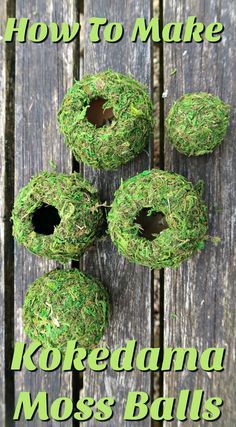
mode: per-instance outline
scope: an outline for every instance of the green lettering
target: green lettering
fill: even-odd
[[[45,348],[47,349],[43,349],[39,357],[39,367],[44,371],[52,371],[56,369],[60,366],[61,360],[62,359],[61,352],[56,348]]]
[[[18,399],[17,404],[13,418],[14,419],[12,420],[19,421],[21,416],[21,413],[23,410],[24,414],[25,420],[32,420],[34,415],[38,409],[38,416],[41,421],[47,421],[50,419],[48,415],[48,397],[46,392],[39,392],[36,397],[33,403],[32,402],[31,394],[28,392],[20,392]]]
[[[94,406],[95,404],[95,402],[93,398],[89,397],[84,397],[86,398],[81,398],[77,403],[76,408],[77,408],[79,412],[75,412],[74,414],[74,418],[77,420],[82,421],[86,421],[90,419],[93,415],[93,411],[90,407]]]
[[[146,404],[148,403],[149,399],[149,397],[147,393],[143,392],[129,392],[124,415],[124,420],[140,420],[145,419],[149,412],[149,410]]]
[[[32,24],[28,31],[28,39],[33,42],[36,43],[40,43],[46,40],[49,32],[48,26],[44,23],[42,22],[38,22],[40,23],[36,23]]]
[[[23,362],[25,367],[28,371],[36,371],[37,369],[36,365],[33,362],[32,357],[39,348],[42,347],[41,343],[37,341],[33,341],[29,346],[27,350],[25,351],[26,344],[17,342],[15,345],[12,363],[11,368],[11,370],[16,371],[21,370],[22,366]]]
[[[187,20],[184,37],[184,42],[192,42],[192,40],[193,40],[198,43],[203,41],[201,34],[204,32],[205,27],[203,23],[197,23],[197,17],[195,16],[189,16]]]
[[[190,419],[193,421],[199,421],[201,418],[201,410],[202,402],[204,394],[203,390],[194,390],[191,404],[190,413]]]
[[[26,33],[29,21],[29,19],[27,18],[21,18],[19,23],[19,27],[16,27],[17,19],[15,18],[8,18],[4,37],[4,41],[7,42],[12,42],[14,33],[17,33],[17,41],[23,44],[26,40]]]
[[[97,348],[93,350],[92,351],[88,357],[88,365],[91,370],[96,371],[104,371],[107,367],[107,363],[100,363],[100,362],[105,360],[109,357],[110,353],[109,349],[105,348]]]
[[[164,350],[164,354],[161,371],[170,371],[171,369],[174,356],[175,356],[174,365],[174,371],[181,371],[184,369],[185,361],[188,355],[187,365],[187,369],[190,371],[195,371],[198,369],[197,366],[198,354],[196,349],[194,348],[165,348]]]
[[[73,410],[73,403],[71,399],[66,397],[62,397],[57,399],[52,403],[51,408],[51,417],[56,421],[63,421],[67,420],[72,416]],[[64,405],[64,409],[62,409],[63,407]]]
[[[136,361],[136,366],[138,370],[143,371],[156,371],[159,369],[158,364],[160,349],[161,348],[145,348],[140,350],[137,356]]]
[[[187,412],[190,395],[190,391],[188,390],[181,390],[180,392],[178,404],[177,408],[176,417],[178,421],[183,421],[187,420]]]
[[[225,353],[225,349],[223,348],[208,348],[202,353],[200,361],[201,367],[204,370],[208,372],[211,371],[220,371],[224,370],[224,365],[223,367]],[[213,359],[211,363],[211,361],[212,357]]]
[[[152,419],[158,421],[172,421],[174,418],[173,413],[175,401],[175,398],[165,397],[167,398],[163,397],[159,398],[155,399],[151,406],[150,410],[150,414]],[[162,411],[159,410],[162,409]]]
[[[86,359],[87,353],[86,349],[78,347],[76,347],[77,343],[76,340],[72,340],[67,342],[67,344],[63,365],[63,371],[68,371],[72,370],[72,365],[74,366],[75,370],[79,371],[83,371],[86,369],[83,363],[84,360]],[[75,355],[79,355],[78,356],[74,359]]]
[[[123,35],[124,31],[122,24],[117,22],[112,22],[107,25],[104,30],[104,37],[105,41],[112,43],[118,42],[121,39]]]
[[[90,34],[90,41],[94,43],[100,42],[101,41],[99,33],[100,31],[100,27],[106,25],[108,19],[104,18],[93,17],[89,19],[89,23],[91,24],[92,28]]]
[[[183,24],[181,23],[169,23],[165,25],[163,29],[162,36],[164,42],[177,42],[175,43],[181,42],[182,38],[180,37],[182,36]]]
[[[99,412],[97,412],[94,414],[94,418],[98,421],[107,421],[111,419],[113,415],[113,411],[111,407],[115,405],[115,401],[113,398],[105,397],[99,400],[97,404],[97,408]]]
[[[52,42],[55,43],[62,41],[65,43],[68,43],[73,41],[79,33],[80,29],[80,24],[76,22],[77,23],[73,23],[72,27],[72,31],[70,25],[64,22],[61,25],[61,31],[58,24],[54,22],[50,24],[51,38]]]
[[[224,27],[222,23],[218,22],[214,23],[212,23],[207,26],[205,33],[205,38],[210,42],[214,43],[218,42],[222,40],[222,36],[221,35],[224,30]],[[220,35],[216,36],[214,35],[218,34]]]
[[[133,340],[129,340],[127,343],[126,347],[120,348],[112,352],[110,360],[110,365],[112,370],[117,371],[132,371],[133,369],[133,362],[137,341]],[[121,361],[122,357],[123,355],[123,361],[122,359]]]
[[[202,418],[207,421],[214,421],[218,420],[221,416],[221,410],[218,408],[223,405],[223,400],[219,397],[214,397],[208,399],[205,404],[205,409],[206,411],[202,413]]]
[[[141,42],[146,42],[150,35],[150,33],[152,37],[152,41],[156,42],[160,42],[161,41],[160,34],[160,27],[159,18],[152,18],[147,28],[146,20],[143,18],[137,18],[135,24],[131,39],[132,42],[136,42],[139,35]]]

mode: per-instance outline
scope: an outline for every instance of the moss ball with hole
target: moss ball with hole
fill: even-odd
[[[116,191],[114,200],[108,216],[109,231],[112,240],[118,249],[129,261],[155,269],[167,267],[177,267],[183,261],[187,259],[198,249],[202,249],[207,236],[208,223],[207,218],[207,209],[201,198],[202,186],[201,181],[195,187],[182,176],[174,173],[154,169],[149,171],[145,171],[121,183],[120,188]]]
[[[169,142],[180,152],[188,156],[197,156],[211,153],[222,141],[225,136],[229,122],[229,117],[230,107],[222,101],[219,97],[203,92],[191,93],[186,94],[177,100],[172,106],[166,119],[166,129]]]
[[[108,70],[97,74],[85,76],[81,81],[77,81],[65,96],[58,117],[60,129],[65,136],[65,142],[72,151],[76,159],[95,168],[114,169],[134,158],[140,152],[144,149],[153,130],[153,112],[152,103],[145,87],[130,76]]]
[[[100,202],[97,196],[95,188],[92,186],[77,173],[73,173],[69,175],[45,172],[42,173],[32,178],[26,186],[21,189],[15,201],[12,214],[13,224],[13,234],[17,241],[25,245],[28,250],[34,254],[56,260],[63,263],[69,260],[78,260],[87,248],[100,236],[103,223],[103,214],[100,207]]]
[[[108,294],[102,284],[93,278],[82,273],[77,269],[69,270],[54,270],[38,278],[34,283],[30,285],[24,300],[23,313],[23,320],[25,333],[33,340],[38,340],[45,347],[56,347],[62,351],[65,349],[67,341],[76,340],[79,346],[89,350],[95,347],[99,342],[103,335],[108,321],[109,310],[109,301]]]

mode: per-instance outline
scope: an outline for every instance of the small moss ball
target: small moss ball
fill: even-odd
[[[109,307],[109,301],[108,294],[103,285],[93,278],[82,273],[76,269],[69,270],[54,270],[40,277],[29,287],[24,300],[23,311],[23,322],[25,332],[31,340],[36,340],[42,343],[43,347],[51,347],[58,348],[63,351],[65,348],[67,341],[76,340],[79,346],[88,349],[94,348],[99,342],[103,334],[108,321]]]
[[[203,249],[208,227],[207,222],[207,209],[201,198],[202,189],[199,184],[195,187],[182,176],[171,172],[154,169],[149,171],[145,171],[123,182],[115,194],[115,198],[108,216],[109,230],[112,240],[120,252],[131,262],[158,269],[166,267],[176,267],[184,260],[188,258],[198,249]]]
[[[97,74],[85,76],[81,81],[76,81],[65,96],[58,117],[60,129],[65,136],[65,142],[72,151],[76,159],[94,168],[109,169],[114,169],[134,158],[146,145],[153,128],[153,112],[152,103],[145,87],[130,76],[108,70]]]
[[[229,117],[230,107],[219,98],[208,93],[200,92],[198,93],[190,93],[186,94],[177,100],[172,106],[166,119],[166,129],[169,142],[180,152],[188,156],[197,156],[212,152],[222,141],[226,133],[229,122]]]
[[[97,197],[95,189],[77,173],[73,173],[69,175],[45,172],[42,173],[32,178],[26,186],[21,189],[15,201],[12,214],[13,226],[13,234],[17,241],[26,246],[28,250],[34,254],[56,260],[63,263],[69,260],[78,260],[88,246],[90,246],[100,234],[103,223],[103,214],[99,207],[100,203]]]

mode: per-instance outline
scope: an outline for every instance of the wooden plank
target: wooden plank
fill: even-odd
[[[15,153],[15,190],[17,194],[19,189],[26,184],[32,175],[44,169],[50,169],[50,161],[56,162],[58,171],[70,172],[72,168],[72,160],[71,156],[58,132],[57,121],[57,112],[62,99],[68,87],[72,85],[73,79],[73,65],[74,48],[73,44],[53,44],[49,40],[40,44],[35,44],[28,42],[24,44],[17,43],[16,50],[16,97],[15,134],[16,138]],[[16,245],[15,252],[15,341],[26,341],[22,326],[22,308],[24,295],[30,283],[44,273],[55,267],[55,263],[32,255],[22,247]],[[39,391],[48,391],[50,403],[59,396],[72,397],[72,374],[58,371],[46,374],[42,372],[30,373],[23,370],[16,374],[16,398],[21,390],[30,391],[34,398]],[[53,21],[59,23],[66,22],[71,23],[76,21],[76,15],[75,1],[67,0],[60,2],[53,0],[37,0],[27,1],[19,0],[16,6],[16,17],[29,17],[31,22],[44,22],[49,23]],[[34,420],[29,422],[22,420],[18,425],[38,427],[43,424],[36,415]],[[45,426],[52,426],[60,424],[53,421],[45,422]],[[72,420],[68,420],[66,424],[68,427],[72,426]]]
[[[187,158],[179,154],[166,142],[165,149],[165,168],[181,173],[195,183],[199,179],[205,180],[205,199],[209,207],[210,236],[220,236],[221,242],[217,247],[208,242],[204,251],[194,257],[175,271],[165,270],[164,332],[165,346],[196,347],[200,352],[207,347],[226,347],[225,367],[224,372],[208,375],[200,370],[195,373],[165,373],[164,390],[165,395],[176,396],[181,389],[190,389],[199,388],[205,390],[205,397],[220,396],[224,399],[223,414],[219,421],[214,424],[226,427],[235,425],[236,414],[235,395],[236,385],[235,368],[236,328],[235,305],[235,233],[236,175],[235,165],[236,157],[235,134],[236,119],[235,115],[236,99],[236,86],[235,75],[236,64],[235,45],[236,29],[235,25],[236,5],[228,0],[222,3],[217,1],[191,0],[187,3],[174,0],[165,0],[164,5],[164,22],[184,22],[189,15],[197,16],[199,21],[207,24],[218,20],[223,23],[225,28],[222,42],[216,43],[164,44],[164,89],[169,91],[165,104],[165,112],[167,113],[173,101],[186,92],[199,91],[208,91],[219,96],[232,106],[231,126],[225,142],[210,155],[194,158]],[[176,68],[176,76],[170,73]],[[205,425],[205,421],[198,424]]]
[[[12,418],[14,407],[14,373],[10,370],[14,343],[14,270],[12,267],[14,263],[14,240],[12,234],[12,230],[11,213],[14,200],[14,110],[14,101],[15,89],[14,85],[15,67],[15,46],[14,42],[5,46],[5,59],[6,63],[5,88],[5,142],[5,186],[4,190],[5,194],[5,213],[4,217],[5,225],[4,252],[5,274],[4,280],[5,282],[5,368],[5,419],[6,427],[10,427],[14,425]],[[14,15],[15,9],[15,0],[10,0],[6,2],[6,18]]]
[[[5,46],[3,39],[0,43],[0,95],[1,99],[0,112],[0,196],[1,200],[0,207],[0,322],[1,326],[0,337],[1,352],[0,359],[0,367],[1,371],[0,382],[0,422],[3,427],[11,427],[13,424],[11,419],[14,403],[14,376],[10,369],[11,359],[13,347],[13,316],[14,312],[13,285],[13,250],[14,246],[11,229],[11,212],[13,200],[14,182],[14,96],[14,86],[12,78],[14,71],[14,44]],[[0,33],[3,37],[7,18],[14,11],[14,2],[10,1],[6,2],[4,1],[2,5],[2,17],[0,23]]]
[[[111,294],[113,312],[109,327],[106,333],[104,343],[112,350],[126,344],[127,340],[135,338],[138,342],[138,347],[151,347],[152,335],[151,317],[152,297],[151,293],[152,275],[149,269],[129,263],[123,257],[119,256],[109,238],[93,247],[84,258],[84,267],[85,271],[99,278],[108,288]],[[150,43],[131,43],[130,37],[136,18],[141,16],[150,20],[150,1],[138,0],[134,2],[123,0],[112,3],[108,0],[86,0],[85,5],[85,23],[92,16],[106,16],[110,22],[117,21],[123,23],[125,32],[122,42],[111,44],[104,42],[92,44],[86,36],[84,64],[85,73],[92,73],[107,69],[109,67],[116,71],[127,73],[131,72],[135,78],[151,87],[151,54]],[[132,372],[116,374],[109,369],[102,373],[97,374],[90,372],[85,372],[85,379],[84,394],[98,399],[105,396],[112,396],[116,401],[113,418],[103,424],[112,427],[133,425],[133,422],[124,422],[123,417],[124,406],[127,399],[128,391],[145,391],[151,395],[151,377],[146,373],[141,373],[136,370]],[[95,171],[88,167],[84,167],[84,176],[92,182],[98,189],[101,199],[109,203],[112,201],[114,192],[120,184],[121,176],[125,179],[151,166],[151,148],[148,152],[144,152],[132,162],[114,172]],[[101,425],[93,419],[85,424],[92,427]],[[150,419],[148,418],[142,421],[142,427],[150,427]],[[90,29],[88,25],[85,34],[89,34]]]
[[[0,425],[5,426],[6,419],[5,396],[5,332],[4,328],[5,324],[5,252],[4,248],[5,238],[5,164],[5,123],[6,101],[6,46],[2,41],[0,44],[0,96],[1,100],[0,107],[0,197],[1,201],[0,206],[0,322],[1,326],[0,331],[0,346],[2,350],[0,357],[0,368],[1,372],[0,381]],[[6,4],[4,0],[2,7],[2,18],[0,22],[0,34],[3,34],[7,15]]]

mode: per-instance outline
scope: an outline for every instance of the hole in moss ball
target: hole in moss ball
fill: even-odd
[[[34,231],[39,234],[48,235],[50,235],[54,233],[54,228],[58,225],[60,224],[61,219],[59,215],[58,211],[55,207],[51,205],[43,204],[41,207],[36,210],[33,214],[32,220]]]
[[[99,97],[100,98],[95,98],[91,100],[89,107],[86,114],[87,120],[98,128],[99,128],[105,125],[110,125],[114,116],[112,108],[108,108],[104,109],[103,106],[108,101],[104,99]]]
[[[165,216],[163,213],[159,212],[152,212],[150,216],[149,214],[150,208],[143,208],[138,214],[135,220],[135,223],[140,225],[141,227],[139,230],[139,236],[151,241],[155,239],[155,235],[159,234],[164,230],[168,228],[168,225],[166,221]]]

